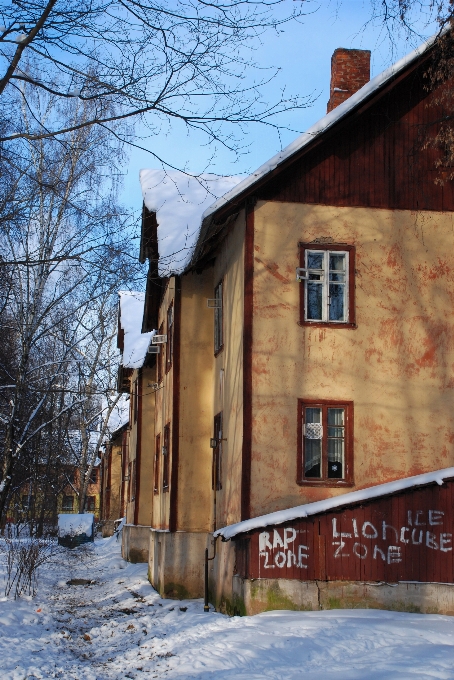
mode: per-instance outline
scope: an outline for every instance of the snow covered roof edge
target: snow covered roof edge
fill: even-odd
[[[274,512],[230,525],[214,532],[214,537],[220,536],[225,540],[229,540],[239,534],[263,527],[270,526],[322,513],[337,508],[387,495],[415,487],[435,483],[442,485],[444,480],[454,477],[454,467],[443,469],[374,486],[319,501],[298,506],[288,509]]]
[[[304,133],[298,137],[280,152],[274,156],[223,196],[206,209],[202,217],[203,221],[272,171],[295,153],[303,148],[325,131],[330,128],[358,105],[426,52],[435,42],[440,33],[437,33],[424,42],[420,46],[375,77],[349,98],[319,120]]]

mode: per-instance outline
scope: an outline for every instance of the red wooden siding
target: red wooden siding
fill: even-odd
[[[243,578],[278,578],[306,580],[384,581],[388,582],[409,581],[454,583],[453,543],[452,539],[454,518],[454,480],[440,486],[435,485],[408,491],[319,515],[254,531],[237,539],[237,571]]]
[[[439,153],[432,149],[421,149],[427,134],[434,135],[438,124],[429,124],[444,116],[440,107],[429,105],[435,96],[424,89],[428,81],[422,77],[427,67],[427,62],[390,88],[373,103],[364,105],[361,109],[348,115],[325,136],[323,141],[269,181],[256,193],[259,199],[344,206],[363,206],[383,208],[422,210],[454,210],[453,182],[447,182],[444,187],[433,183],[437,173],[434,163]]]

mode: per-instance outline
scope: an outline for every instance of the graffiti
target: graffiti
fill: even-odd
[[[307,569],[307,561],[309,557],[309,550],[308,546],[297,542],[298,531],[292,527],[287,528],[275,529],[272,531],[264,531],[259,534],[259,555],[263,560],[263,569],[270,569],[275,568],[282,569],[285,567],[289,568],[295,566],[299,568]]]
[[[340,524],[337,517],[332,517],[332,533],[334,553],[335,558],[355,556],[363,561],[370,554],[374,560],[381,559],[389,564],[402,562],[402,545],[409,544],[443,552],[452,551],[452,533],[422,527],[435,527],[443,525],[444,512],[439,510],[417,511],[410,510],[406,513],[407,521],[406,525],[395,527],[384,520],[373,523],[365,520],[362,524],[355,518],[351,518],[351,526],[343,523],[343,531],[339,530]],[[383,541],[389,545],[380,546],[372,542],[378,540]]]

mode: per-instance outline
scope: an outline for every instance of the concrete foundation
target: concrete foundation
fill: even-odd
[[[454,615],[454,584],[420,583],[411,583],[401,582],[396,584],[378,583],[365,583],[338,581],[323,582],[319,581],[303,581],[279,579],[244,580],[237,576],[233,576],[233,599],[236,603],[237,612],[252,615],[266,611],[282,609],[289,610],[309,611],[333,609],[380,609],[419,613],[430,613]]]
[[[150,527],[146,526],[126,524],[122,530],[122,558],[133,563],[144,563],[148,562],[149,554],[149,545]]]
[[[204,594],[204,564],[205,550],[210,541],[210,534],[206,533],[184,532],[171,532],[151,529],[149,533],[149,567],[148,574],[150,582],[162,597],[179,599],[194,598],[201,598]]]

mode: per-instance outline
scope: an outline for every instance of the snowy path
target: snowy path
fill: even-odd
[[[12,601],[0,596],[0,679],[5,680],[30,680],[34,678],[66,678],[80,680],[105,680],[129,678],[195,678],[206,680],[214,675],[219,680],[303,679],[363,680],[439,678],[454,680],[454,617],[394,613],[368,610],[342,610],[319,612],[272,612],[253,617],[229,618],[213,612],[204,614],[202,601],[161,600],[146,580],[146,565],[130,565],[121,560],[116,539],[106,539],[85,550],[65,551],[55,564],[43,570],[37,598]],[[78,578],[96,581],[93,585],[67,585],[67,581]]]

